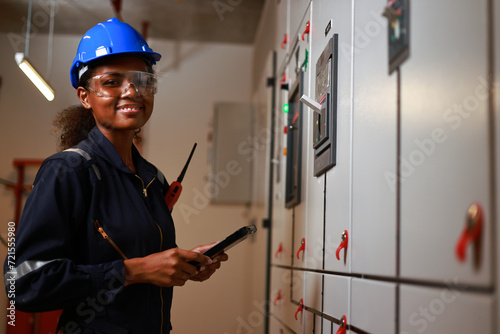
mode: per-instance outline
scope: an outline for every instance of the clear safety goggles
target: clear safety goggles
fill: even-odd
[[[139,71],[122,71],[118,72],[108,72],[91,78],[89,82],[89,89],[93,91],[98,97],[118,97],[124,94],[132,87],[139,94],[143,96],[153,96],[157,91],[157,80],[155,75],[151,73]]]

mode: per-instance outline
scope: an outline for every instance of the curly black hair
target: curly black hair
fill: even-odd
[[[96,124],[91,110],[87,109],[82,106],[74,105],[64,109],[58,113],[53,121],[54,132],[60,132],[58,145],[58,149],[61,151],[73,147],[81,141],[87,138],[90,131]]]

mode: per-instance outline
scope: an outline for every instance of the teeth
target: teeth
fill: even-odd
[[[135,111],[141,109],[138,107],[122,107],[120,108],[119,109],[119,110],[126,111]]]

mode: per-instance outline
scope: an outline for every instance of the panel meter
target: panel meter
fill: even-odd
[[[383,14],[388,20],[388,36],[389,70],[389,75],[402,64],[409,56],[409,0],[389,0]]]
[[[317,107],[314,113],[313,122],[313,137],[314,159],[314,175],[318,177],[336,164],[337,101],[337,78],[338,34],[334,34],[320,56],[316,64],[316,94],[315,98]]]
[[[302,95],[303,79],[303,72],[300,72],[295,83],[293,85],[289,96],[290,96],[288,103],[287,126],[286,130],[287,136],[286,170],[285,199],[285,204],[286,208],[292,208],[301,202],[301,176],[302,154],[302,117],[303,109],[302,105],[299,101],[300,96]]]

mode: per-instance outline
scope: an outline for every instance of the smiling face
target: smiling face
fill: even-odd
[[[154,102],[154,95],[144,95],[140,94],[134,85],[129,85],[125,82],[125,91],[115,96],[98,96],[94,89],[90,88],[78,87],[77,94],[83,106],[88,109],[92,110],[97,125],[103,134],[108,135],[114,133],[132,133],[146,124],[152,113]],[[93,71],[93,77],[100,76],[109,73],[120,73],[126,71],[133,71],[148,72],[148,67],[143,59],[132,56],[124,56],[126,57],[113,58],[100,64]]]

